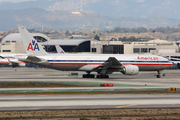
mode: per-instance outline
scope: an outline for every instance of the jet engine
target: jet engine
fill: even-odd
[[[139,67],[135,65],[124,65],[121,71],[124,75],[137,75],[139,72]]]
[[[26,63],[19,63],[19,67],[26,67]]]
[[[14,67],[25,67],[26,65],[26,63],[11,63],[11,66]]]

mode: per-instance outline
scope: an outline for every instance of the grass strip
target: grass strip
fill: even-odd
[[[92,91],[76,92],[34,92],[18,93],[0,93],[1,96],[8,95],[86,95],[101,94],[180,94],[180,93],[179,89],[178,91],[176,91],[160,90],[158,91]]]
[[[164,120],[171,119],[179,119],[180,117],[180,109],[105,109],[101,110],[62,110],[44,111],[23,111],[5,112],[0,112],[0,119],[22,119],[58,119],[79,120],[91,120],[98,119],[96,120],[111,119],[140,119],[138,120],[151,119],[155,120],[164,119]]]

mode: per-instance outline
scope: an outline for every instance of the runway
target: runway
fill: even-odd
[[[116,86],[121,86],[123,85],[127,87],[128,86],[144,86],[145,84],[148,86],[155,86],[176,87],[180,87],[180,80],[179,78],[180,74],[180,70],[167,70],[161,72],[166,74],[160,78],[156,78],[154,75],[156,74],[156,70],[155,72],[140,72],[139,75],[133,76],[123,75],[119,73],[115,73],[111,75],[109,79],[104,79],[90,78],[86,79],[82,78],[82,74],[84,74],[84,72],[76,72],[80,75],[76,76],[73,76],[68,74],[73,72],[71,71],[60,71],[48,69],[44,69],[24,68],[0,68],[0,82],[14,82],[12,81],[19,82],[29,82],[33,81],[40,82],[61,82],[77,84],[84,84],[88,85],[89,84],[97,87],[98,86],[103,83],[110,83],[115,85]]]
[[[180,108],[180,95],[135,95],[131,94],[127,95],[111,95],[107,94],[109,95],[66,95],[46,96],[1,96],[0,101],[0,111],[19,111],[24,110],[22,111],[31,110],[64,110],[75,109],[73,110],[83,109],[87,110],[88,109],[132,109],[144,108],[142,109],[149,108]]]
[[[73,87],[49,88],[41,88],[37,87],[29,88],[0,88],[0,93],[17,92],[22,92],[20,93],[29,92],[65,92],[69,91],[73,92],[80,91],[124,91],[138,91],[164,90],[168,90],[169,87],[176,87],[178,91],[180,87],[180,78],[179,80],[180,71],[176,70],[167,70],[162,73],[166,73],[166,75],[159,79],[154,76],[155,72],[143,72],[136,76],[125,76],[117,73],[110,75],[110,79],[98,79],[96,78],[84,79],[80,76],[84,73],[78,72],[79,75],[75,76],[71,76],[68,71],[63,72],[54,70],[46,69],[22,68],[0,68],[0,84],[16,82],[22,83],[27,82],[60,83],[81,85],[88,86],[88,85],[92,87]],[[140,94],[106,94],[102,95],[96,94],[98,95],[60,95],[52,96],[54,95],[42,96],[38,95],[34,96],[0,96],[0,111],[16,111],[39,110],[69,110],[73,109],[77,110],[84,109],[129,109],[136,108],[134,109],[143,108],[180,108],[180,94],[154,94],[150,95]],[[110,83],[114,85],[113,87],[100,87],[100,84],[106,84]]]

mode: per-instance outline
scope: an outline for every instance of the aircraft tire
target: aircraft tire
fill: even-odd
[[[86,76],[84,73],[83,78],[87,78],[87,74]]]
[[[96,78],[100,78],[100,75],[97,75]]]
[[[86,78],[94,78],[96,76],[92,74],[85,74],[81,77]]]
[[[105,78],[109,78],[109,75],[105,75]]]
[[[107,75],[97,75],[96,78],[109,78],[109,76]]]
[[[89,78],[95,78],[95,75],[91,74],[90,73]]]
[[[157,75],[157,78],[161,78],[161,75]]]

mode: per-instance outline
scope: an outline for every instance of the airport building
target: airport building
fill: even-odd
[[[19,33],[12,33],[14,34],[10,34],[4,38],[1,42],[1,53],[26,53],[25,50],[24,46],[22,42],[21,37]],[[40,33],[32,33],[33,37],[41,44],[44,42],[51,40],[45,35]]]
[[[164,40],[157,39],[145,42],[131,42],[111,41],[105,41],[93,40],[85,38],[82,38],[78,39],[79,36],[74,36],[74,39],[56,39],[50,40],[46,35],[39,33],[32,33],[32,34],[37,41],[42,45],[47,52],[51,53],[55,53],[57,52],[55,46],[56,45],[57,45],[61,46],[64,51],[68,53],[87,53],[92,54],[90,53],[97,54],[151,54],[158,55],[166,57],[180,58],[179,47],[180,42],[175,42]],[[19,33],[14,33],[7,36],[2,40],[1,45],[1,52],[4,53],[25,53],[25,50]]]
[[[78,53],[76,52],[80,53],[78,52],[85,53],[90,53],[91,51],[90,52],[91,48],[90,49],[91,45],[91,40],[89,39],[54,39],[56,40],[52,40],[45,42],[42,44],[45,48],[45,50],[51,53],[56,53],[56,50],[55,45],[59,45],[65,52],[72,53]]]

